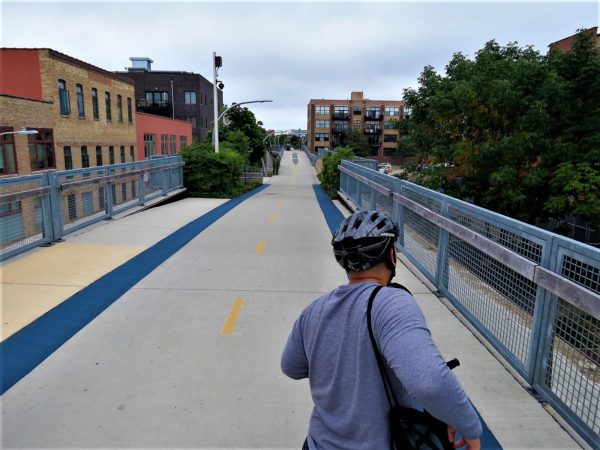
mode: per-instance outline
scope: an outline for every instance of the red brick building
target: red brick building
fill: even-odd
[[[550,44],[549,47],[564,51],[568,51],[571,47],[577,34],[572,35]],[[600,51],[600,36],[598,33],[598,27],[593,27],[586,30],[585,29],[585,33],[589,34],[592,38],[595,43],[596,48]]]
[[[146,159],[156,155],[171,155],[179,153],[181,149],[188,145],[192,144],[192,124],[187,121],[169,118],[160,116],[137,112],[136,117],[137,139],[137,159],[140,160]]]

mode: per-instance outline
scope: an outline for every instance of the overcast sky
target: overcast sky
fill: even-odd
[[[275,129],[306,128],[306,104],[313,98],[347,99],[352,91],[363,91],[367,98],[378,100],[401,100],[404,88],[418,86],[417,79],[425,65],[432,65],[441,72],[454,53],[459,51],[470,57],[488,41],[494,39],[502,45],[515,40],[521,45],[531,45],[546,54],[548,44],[574,33],[577,29],[597,26],[599,21],[599,2],[417,2],[399,1],[377,2],[218,2],[190,1],[175,3],[148,1],[122,2],[35,2],[1,0],[2,47],[48,47],[110,71],[121,70],[130,65],[129,56],[141,56],[153,58],[153,69],[192,71],[212,80],[212,51],[224,58],[219,78],[225,83],[224,95],[225,103],[272,98],[273,104],[248,105],[265,127]]]

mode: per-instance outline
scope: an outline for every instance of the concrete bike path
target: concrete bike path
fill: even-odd
[[[321,293],[347,281],[332,257],[329,242],[331,234],[315,197],[316,176],[305,155],[285,151],[280,176],[272,178],[271,185],[228,212],[146,276],[2,396],[2,447],[107,448],[299,448],[304,438],[311,406],[308,384],[287,379],[279,371],[279,358],[291,325],[304,306]],[[456,355],[464,363],[455,373],[504,448],[577,448],[573,441],[519,385],[418,278],[402,266],[397,279],[412,290],[423,309],[441,352],[449,358]]]

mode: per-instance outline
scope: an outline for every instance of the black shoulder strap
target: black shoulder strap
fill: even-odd
[[[378,366],[388,401],[391,408],[398,405],[397,399],[394,392],[387,373],[385,369],[385,365],[376,343],[374,336],[372,327],[371,314],[373,302],[377,294],[383,286],[377,286],[372,292],[368,300],[367,317],[367,324],[371,342]]]
[[[412,296],[412,294],[409,289],[408,289],[404,286],[398,283],[392,282],[388,284],[388,287],[392,287],[394,288],[401,289],[407,292]]]

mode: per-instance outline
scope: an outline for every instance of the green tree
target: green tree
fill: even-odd
[[[182,149],[181,154],[185,164],[183,168],[184,184],[188,190],[188,194],[193,197],[229,198],[238,196],[245,190],[239,180],[244,166],[244,158],[235,151],[228,148],[220,149],[220,153],[215,153],[214,149],[210,143],[195,143]]]
[[[417,181],[436,189],[442,188],[450,195],[471,200],[482,206],[524,221],[534,222],[537,217],[545,218],[553,214],[600,214],[600,201],[589,192],[597,192],[596,187],[589,187],[583,203],[565,202],[564,198],[576,198],[582,189],[567,183],[567,178],[577,170],[583,171],[578,178],[582,185],[597,183],[597,163],[600,159],[600,56],[587,34],[579,33],[569,52],[553,51],[544,56],[529,46],[519,47],[515,42],[503,47],[491,40],[471,60],[457,52],[446,67],[445,76],[439,75],[431,66],[425,67],[419,78],[419,88],[405,90],[404,99],[412,111],[410,121],[402,121],[398,126],[403,136],[398,147],[407,154],[414,152],[435,167],[417,175]]]
[[[348,160],[354,159],[355,155],[350,146],[344,146],[342,147],[338,147],[335,152],[330,153],[323,158],[323,170],[319,175],[319,179],[323,188],[330,198],[336,198],[340,185],[340,176],[338,167],[343,159]]]
[[[370,153],[370,147],[367,138],[361,130],[352,128],[345,132],[345,139],[346,143],[343,147],[348,147],[351,149],[355,156],[362,157],[368,157]]]
[[[230,109],[225,115],[228,120],[227,125],[223,124],[219,124],[219,133],[220,141],[225,140],[230,132],[242,132],[248,139],[248,145],[249,151],[248,156],[251,164],[259,162],[264,155],[265,147],[263,142],[266,132],[262,126],[262,122],[256,120],[255,116],[248,108],[242,107],[236,107]]]

